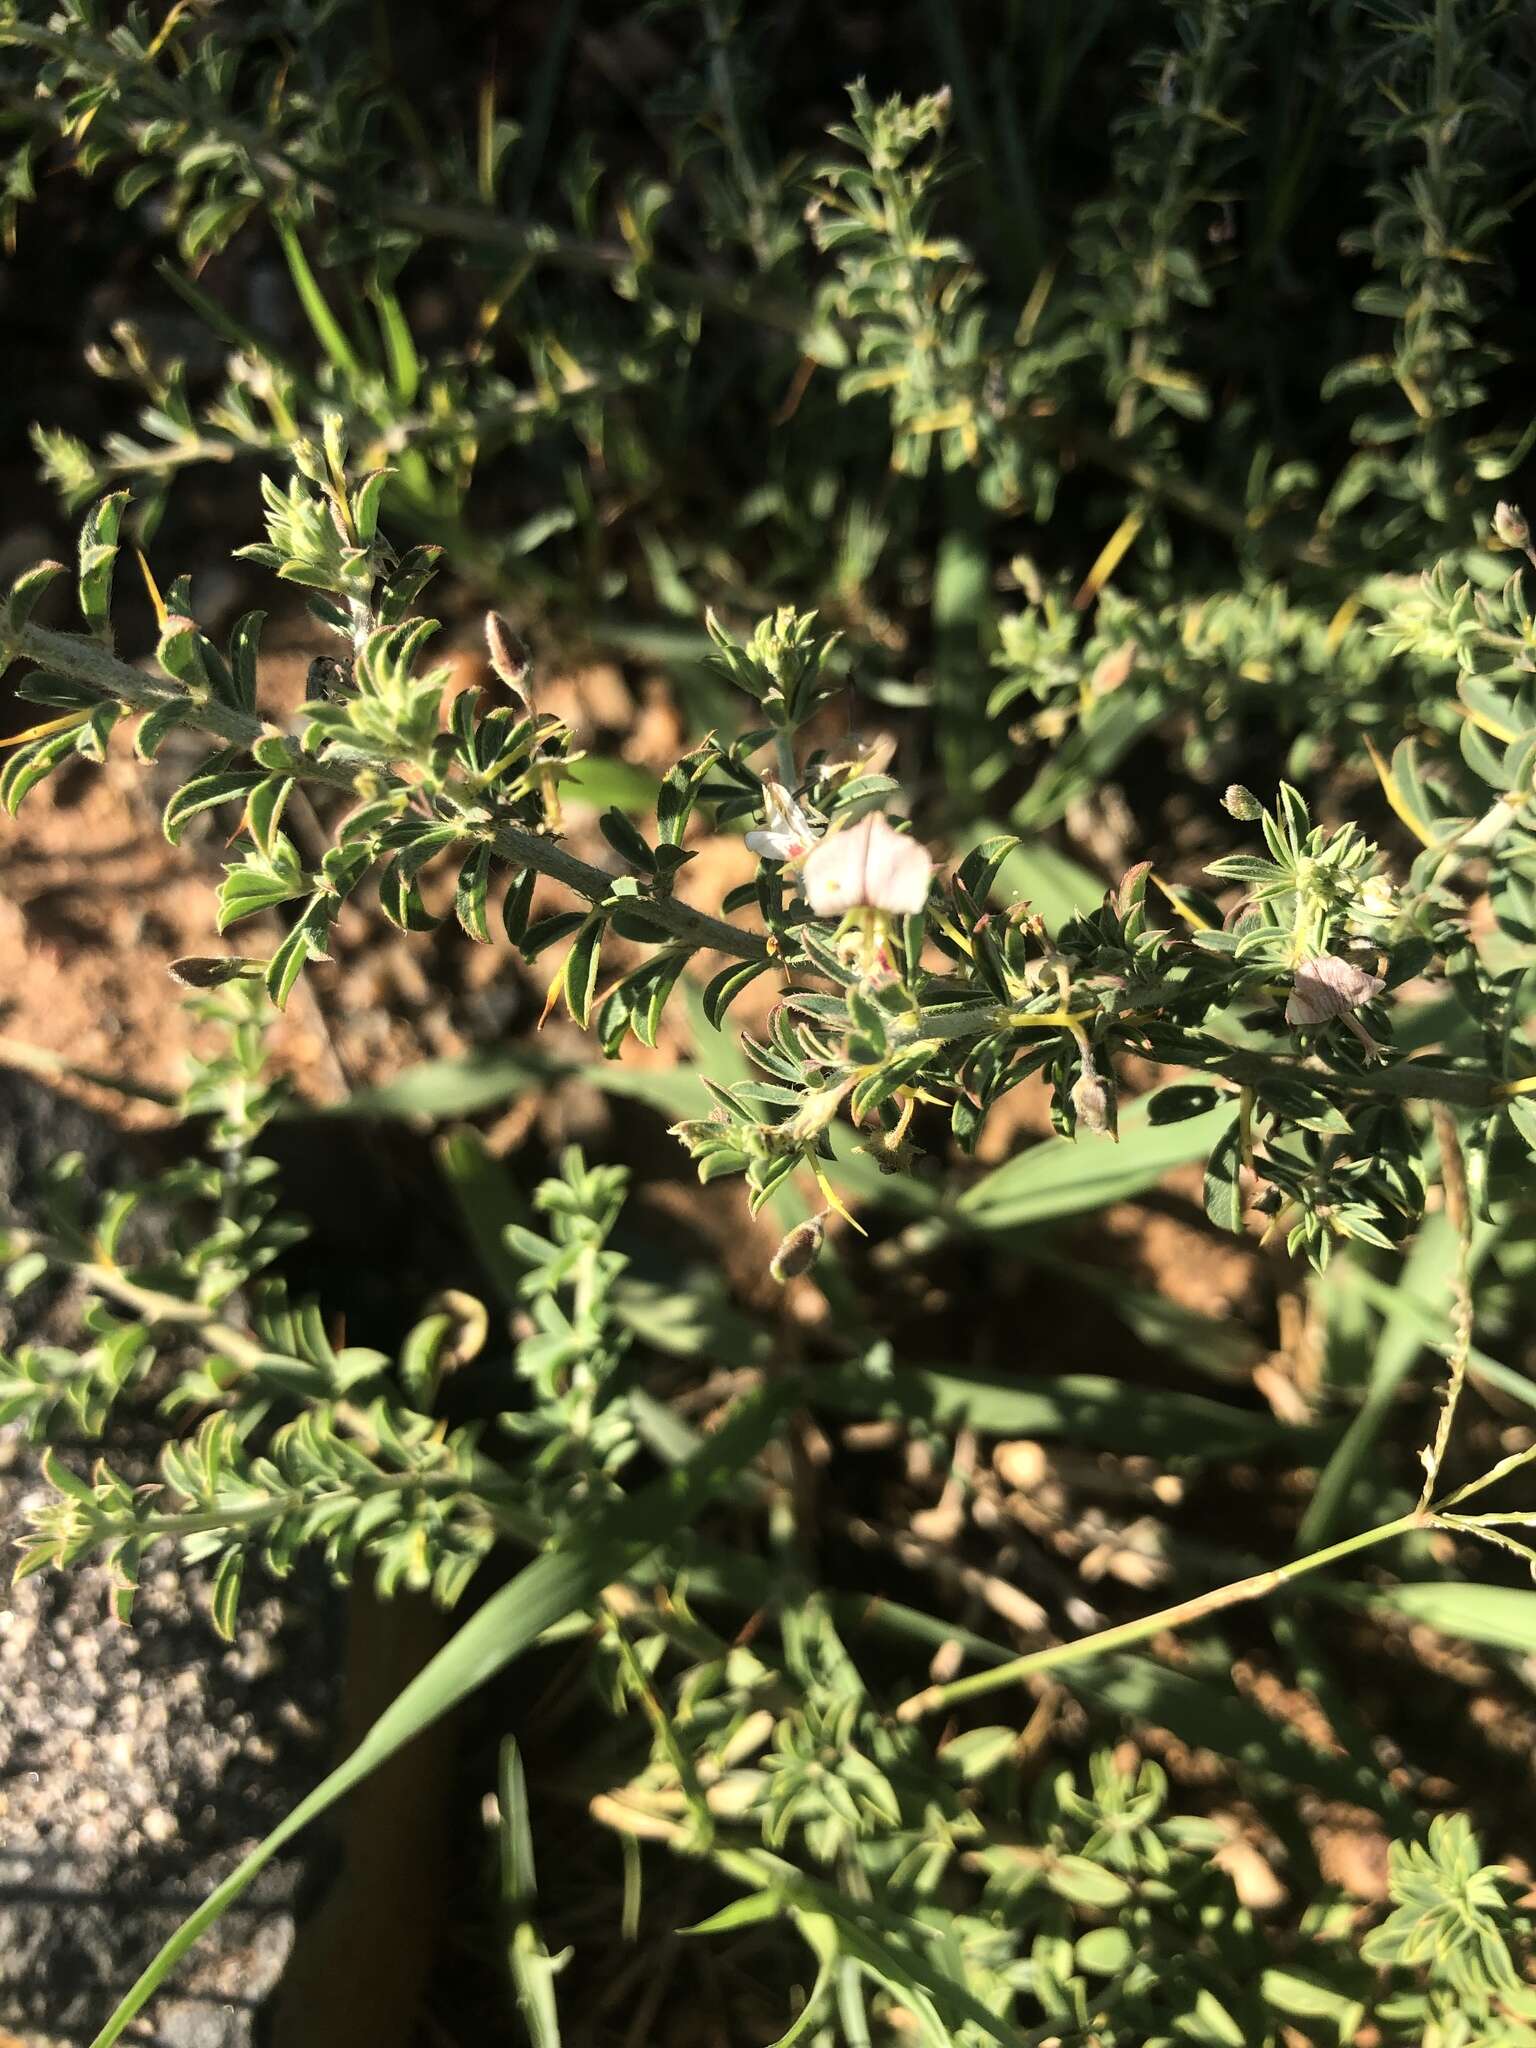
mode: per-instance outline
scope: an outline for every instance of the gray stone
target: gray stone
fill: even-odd
[[[279,1596],[257,1571],[247,1583],[237,1645],[227,1648],[212,1631],[204,1575],[179,1569],[168,1552],[146,1570],[131,1628],[110,1619],[104,1574],[89,1567],[0,1587],[0,2023],[35,2048],[82,2048],[174,1927],[295,1804],[327,1767],[337,1675],[313,1645],[339,1639],[334,1594],[318,1572],[296,1573]],[[195,1948],[145,2014],[146,2038],[167,2048],[254,2048],[258,2012],[276,1985],[293,1940],[294,1899],[305,1865],[293,1856],[274,1863]],[[105,1180],[116,1143],[109,1129],[30,1079],[0,1071],[0,1204],[24,1216],[42,1162],[61,1150],[80,1149]],[[35,1449],[13,1429],[0,1431],[0,1556],[12,1556],[30,1504],[46,1496]],[[156,1429],[129,1409],[116,1418],[105,1450],[114,1467],[136,1484],[152,1477]],[[2,1333],[67,1341],[70,1305],[27,1297],[18,1311],[32,1326]],[[60,1454],[84,1471],[92,1448],[62,1444]]]

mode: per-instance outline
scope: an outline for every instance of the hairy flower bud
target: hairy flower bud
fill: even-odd
[[[781,1285],[809,1270],[819,1255],[825,1239],[825,1220],[819,1215],[799,1224],[785,1235],[770,1262],[770,1274]]]
[[[813,1144],[834,1119],[843,1100],[852,1085],[851,1081],[842,1081],[806,1094],[795,1114],[775,1129],[775,1134],[793,1146],[801,1147]]]
[[[1519,506],[1509,501],[1500,501],[1496,507],[1493,519],[1494,530],[1499,540],[1508,547],[1524,549],[1530,545],[1530,529]]]
[[[1262,806],[1254,794],[1243,785],[1235,783],[1228,786],[1221,800],[1224,809],[1235,819],[1241,822],[1255,822],[1262,814]]]
[[[1078,1123],[1093,1134],[1114,1135],[1116,1128],[1116,1106],[1113,1088],[1095,1071],[1085,1070],[1073,1084],[1070,1091],[1070,1098]]]
[[[483,622],[490,666],[501,682],[522,700],[527,701],[527,682],[532,666],[531,656],[523,643],[496,611],[488,611]]]

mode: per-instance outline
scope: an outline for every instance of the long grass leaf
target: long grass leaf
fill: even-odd
[[[1298,1552],[1307,1552],[1329,1541],[1343,1519],[1352,1490],[1391,1414],[1400,1386],[1426,1346],[1426,1331],[1412,1308],[1424,1299],[1447,1298],[1456,1250],[1453,1232],[1444,1216],[1427,1217],[1397,1281],[1403,1300],[1387,1310],[1375,1348],[1365,1399],[1322,1471],[1297,1535]]]
[[[273,225],[296,291],[318,341],[339,373],[351,383],[362,382],[366,373],[350,340],[317,281],[296,230],[289,223],[278,220]]]
[[[1013,1157],[969,1188],[957,1204],[959,1216],[973,1228],[991,1231],[1023,1227],[1089,1211],[1146,1191],[1171,1169],[1206,1156],[1230,1113],[1224,1103],[1174,1122],[1150,1122],[1148,1107],[1139,1102],[1122,1119],[1119,1143],[1103,1138],[1049,1139]]]
[[[1090,1374],[1031,1380],[898,1366],[877,1376],[856,1363],[819,1368],[810,1392],[815,1405],[868,1417],[887,1412],[943,1428],[967,1426],[988,1435],[1055,1437],[1104,1449],[1141,1452],[1153,1457],[1224,1457],[1283,1445],[1288,1455],[1303,1456],[1318,1436],[1277,1421],[1269,1412],[1243,1409],[1207,1396],[1146,1387]]]
[[[1424,1624],[1448,1636],[1526,1655],[1536,1653],[1536,1590],[1455,1581],[1405,1583],[1387,1588],[1330,1589],[1335,1596]]]

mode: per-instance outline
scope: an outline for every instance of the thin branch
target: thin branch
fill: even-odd
[[[30,625],[0,634],[0,661],[26,660],[138,712],[150,712],[174,703],[184,711],[184,722],[230,745],[248,750],[262,739],[282,739],[287,749],[286,774],[356,794],[363,768],[345,762],[312,760],[278,727],[260,717],[205,699],[194,699],[183,689],[145,674],[88,637]],[[488,827],[470,824],[453,808],[451,785],[448,802],[436,808],[443,821],[461,826],[465,840],[486,840],[500,857],[518,868],[531,868],[559,882],[594,905],[611,899],[613,878],[538,832],[501,820]],[[671,898],[647,895],[635,904],[645,917],[673,938],[744,960],[765,961],[772,956],[765,940]],[[365,770],[375,787],[407,788],[400,778]]]

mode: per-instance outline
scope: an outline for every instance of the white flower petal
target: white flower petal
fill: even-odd
[[[785,862],[803,857],[817,841],[819,831],[806,813],[782,783],[767,778],[763,784],[765,827],[751,831],[746,836],[747,847],[761,858]]]
[[[762,859],[783,862],[792,858],[801,850],[798,841],[784,833],[771,830],[755,829],[745,834],[745,844],[750,851]]]
[[[870,832],[874,822],[872,813],[845,830],[831,833],[809,854],[802,871],[802,888],[814,915],[835,918],[864,903],[864,876],[868,855]]]
[[[865,871],[865,901],[871,907],[896,915],[915,915],[925,908],[934,865],[925,848],[911,837],[897,832],[879,815],[874,816]]]
[[[840,916],[852,908],[865,907],[896,915],[913,915],[924,908],[933,871],[932,859],[919,843],[894,829],[882,815],[873,812],[841,832],[832,833],[818,844],[805,863],[801,882],[812,911],[820,917]]]

